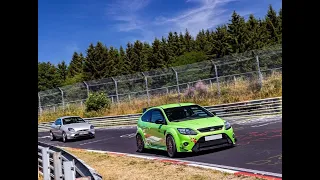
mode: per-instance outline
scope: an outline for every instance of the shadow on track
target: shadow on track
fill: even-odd
[[[178,153],[176,157],[174,157],[178,159],[181,158],[194,157],[203,155],[208,154],[215,153],[221,151],[228,150],[226,149],[237,148],[235,147],[229,146],[225,146],[223,147],[219,147],[214,149],[208,150],[197,152],[193,152],[187,153],[189,152]],[[161,150],[149,149],[145,149],[143,153],[140,153],[136,151],[136,153],[143,155],[150,155],[163,156],[167,158],[169,158],[166,151]]]

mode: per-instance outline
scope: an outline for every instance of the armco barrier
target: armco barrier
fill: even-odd
[[[231,117],[238,117],[245,118],[243,117],[261,116],[281,114],[282,112],[282,97],[274,97],[276,98],[271,98],[255,100],[232,103],[209,106],[204,107],[211,112],[215,112],[217,116],[224,118]],[[92,124],[97,128],[105,128],[107,127],[118,126],[135,125],[138,119],[141,114],[129,114],[127,115],[109,116],[89,118],[83,118],[87,121]],[[38,124],[38,131],[41,132],[49,131],[50,126],[54,122],[49,122],[45,123]]]
[[[79,179],[88,180],[102,180],[102,177],[98,174],[90,167],[83,162],[67,152],[59,148],[40,142],[38,142],[38,164],[39,170],[42,174],[44,180],[49,180],[53,179],[56,180],[60,179],[69,180],[75,180]]]

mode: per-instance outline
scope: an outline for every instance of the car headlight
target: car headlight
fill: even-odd
[[[92,125],[91,124],[90,129],[94,129],[94,126]]]
[[[196,135],[197,134],[194,130],[187,128],[177,128],[177,130],[178,130],[180,134],[187,135]]]
[[[225,130],[227,130],[231,128],[231,124],[229,122],[225,121]]]
[[[73,132],[74,132],[76,131],[72,128],[68,128],[68,131]]]

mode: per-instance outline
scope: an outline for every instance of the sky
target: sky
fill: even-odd
[[[90,43],[96,44],[99,40],[107,46],[112,46],[118,48],[121,46],[125,47],[128,42],[133,42],[137,40],[144,41],[151,43],[155,37],[160,38],[163,36],[167,37],[169,31],[185,32],[185,28],[194,36],[202,29],[214,29],[216,26],[228,23],[234,10],[242,16],[247,17],[251,14],[258,18],[264,18],[267,12],[270,3],[277,12],[282,6],[282,0],[38,0],[38,62],[50,62],[56,65],[63,60],[69,64],[74,52],[82,53],[84,54]]]

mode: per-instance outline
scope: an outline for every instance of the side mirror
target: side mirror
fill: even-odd
[[[155,124],[164,124],[164,120],[163,119],[159,119],[155,121]]]

